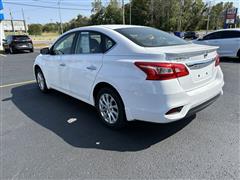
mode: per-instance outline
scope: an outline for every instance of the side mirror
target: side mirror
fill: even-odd
[[[47,46],[47,48],[44,48],[40,50],[40,54],[41,54],[45,55],[50,54],[50,50]]]

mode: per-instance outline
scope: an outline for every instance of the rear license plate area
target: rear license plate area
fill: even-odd
[[[210,79],[212,77],[214,68],[214,64],[213,61],[211,61],[204,63],[194,64],[189,66],[188,64],[189,69],[190,67],[192,79],[194,82],[202,81],[208,79]]]

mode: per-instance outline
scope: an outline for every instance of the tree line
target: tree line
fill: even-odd
[[[234,7],[233,2],[220,2],[211,6],[203,2],[203,0],[136,0],[132,0],[131,3],[124,4],[125,16],[125,20],[126,24],[130,24],[150,26],[161,29],[167,31],[189,31],[202,30],[206,29],[207,24],[207,20],[209,17],[209,29],[216,29],[223,28],[224,24],[224,17],[227,9]],[[63,30],[64,32],[74,28],[79,27],[90,25],[107,24],[123,24],[123,14],[122,7],[118,0],[111,0],[107,6],[104,6],[101,0],[95,0],[92,4],[92,15],[89,17],[87,17],[80,15],[66,23],[63,23]],[[29,34],[35,35],[39,35],[43,32],[60,32],[60,27],[59,23],[49,23],[44,25],[38,24],[29,24]],[[239,25],[239,16],[238,18],[238,27]]]

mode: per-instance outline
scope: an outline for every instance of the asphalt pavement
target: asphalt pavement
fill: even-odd
[[[1,163],[0,179],[98,179],[111,179],[115,178],[122,179],[163,179],[167,178],[174,179],[178,178],[185,179],[239,179],[240,149],[239,150],[240,120],[240,60],[226,59],[222,60],[221,64],[225,77],[224,95],[219,98],[216,102],[195,116],[168,124],[157,124],[141,122],[132,122],[125,129],[118,131],[111,130],[102,125],[94,108],[80,101],[58,92],[53,91],[48,94],[41,93],[33,81],[32,67],[34,59],[38,53],[29,53],[0,56],[0,96],[1,110],[0,115],[1,125],[0,165]]]

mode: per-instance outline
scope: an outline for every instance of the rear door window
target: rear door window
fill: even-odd
[[[215,32],[210,34],[209,34],[204,37],[203,40],[211,40],[220,39],[222,35],[221,36],[221,32]]]
[[[13,40],[22,41],[26,41],[31,39],[27,36],[13,36]]]
[[[115,42],[113,40],[106,36],[104,36],[104,46],[103,44],[104,48],[104,52],[105,52],[112,48],[115,44]]]
[[[80,32],[76,43],[76,48],[75,53],[78,54],[88,54],[103,53],[103,48],[102,43],[103,45],[103,39],[101,34],[96,32],[92,32],[84,31],[82,32]]]
[[[222,38],[240,38],[240,32],[236,31],[232,31],[228,30],[230,31],[222,31]]]

